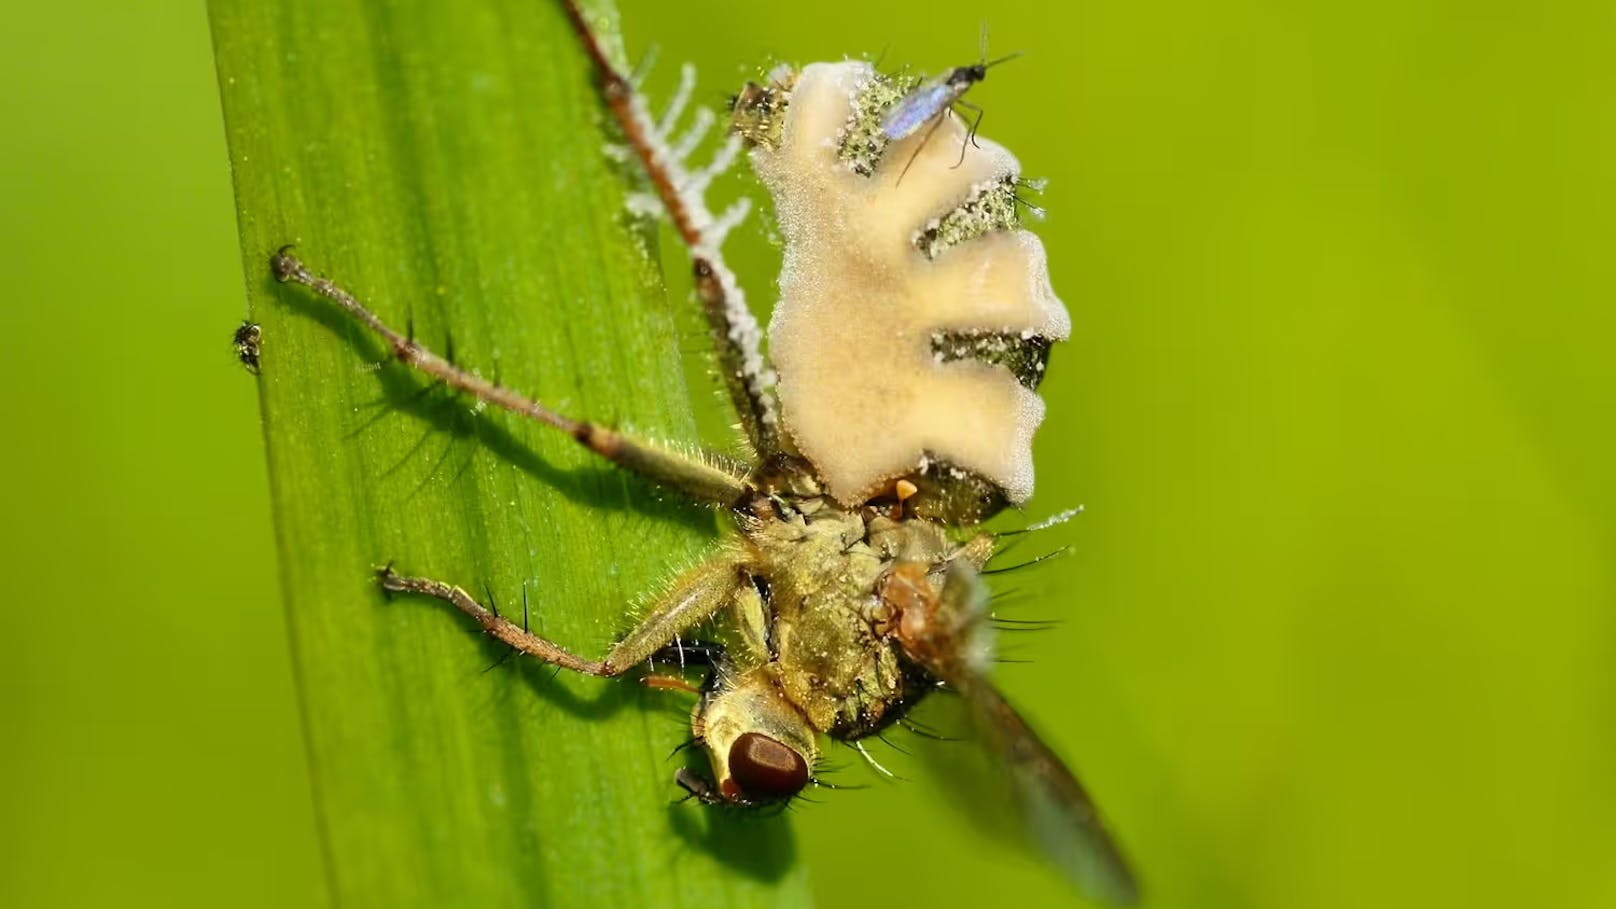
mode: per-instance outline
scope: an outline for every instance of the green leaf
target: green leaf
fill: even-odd
[[[654,265],[654,234],[625,213],[626,182],[636,176],[605,154],[613,140],[587,63],[557,4],[537,0],[459,4],[216,0],[210,5],[251,311],[262,327],[261,398],[286,601],[333,900],[340,904],[696,906],[805,904],[807,886],[784,818],[738,817],[675,801],[670,751],[688,736],[688,701],[631,682],[570,678],[529,660],[508,660],[461,615],[432,600],[382,598],[371,566],[394,559],[400,570],[456,582],[515,614],[527,593],[534,630],[594,656],[627,624],[630,603],[708,549],[719,532],[712,512],[664,499],[643,483],[598,464],[563,435],[428,386],[323,300],[271,280],[268,258],[282,243],[416,338],[565,412],[677,441],[695,438],[679,350],[697,348],[701,329],[685,300],[668,301]]]

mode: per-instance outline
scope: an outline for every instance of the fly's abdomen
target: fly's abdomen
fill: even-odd
[[[890,489],[898,478],[911,478],[919,489],[915,513],[949,523],[969,523],[1029,498],[1033,488],[1031,441],[1045,410],[1036,390],[1052,343],[1069,336],[1069,316],[1050,285],[1043,245],[1019,224],[1017,190],[1022,184],[1015,156],[987,139],[968,142],[964,125],[912,84],[879,76],[864,62],[808,65],[771,97],[780,130],[753,150],[755,167],[773,195],[786,244],[779,302],[769,330],[785,429],[840,504],[855,506]],[[912,129],[935,118],[936,128]]]

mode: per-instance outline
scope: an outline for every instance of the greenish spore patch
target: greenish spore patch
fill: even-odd
[[[940,363],[968,359],[1004,367],[1025,387],[1035,392],[1044,375],[1052,342],[1049,338],[1029,333],[985,332],[943,332],[932,336],[933,357]]]
[[[945,250],[995,230],[1008,230],[1019,226],[1016,191],[1018,183],[1014,176],[1008,176],[1000,180],[978,184],[962,204],[947,214],[930,222],[915,234],[914,245],[927,259],[934,259]]]
[[[1009,501],[1001,487],[980,474],[958,466],[928,451],[922,458],[917,471],[908,478],[916,485],[918,491],[904,504],[917,517],[959,526],[975,524],[990,517],[1009,505]]]
[[[851,97],[851,113],[843,131],[839,151],[839,158],[861,176],[871,176],[889,142],[883,127],[883,120],[888,110],[901,101],[920,84],[921,80],[917,77],[900,74],[890,76],[875,72]]]

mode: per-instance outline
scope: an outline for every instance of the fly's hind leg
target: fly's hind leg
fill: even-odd
[[[397,359],[459,391],[467,392],[482,401],[526,417],[566,433],[594,453],[615,464],[700,501],[727,506],[736,503],[747,490],[743,479],[705,460],[683,456],[595,424],[567,417],[532,399],[464,369],[417,343],[414,339],[391,328],[348,291],[310,270],[287,246],[279,250],[270,261],[273,273],[279,282],[301,284],[336,304],[371,332],[386,342]]]
[[[444,600],[475,620],[484,632],[515,649],[550,664],[581,673],[603,677],[616,676],[641,663],[676,640],[683,633],[711,617],[730,600],[742,582],[739,566],[727,559],[714,559],[674,579],[635,627],[611,647],[604,658],[591,661],[500,616],[458,586],[427,578],[399,575],[389,565],[378,570],[378,582],[388,592],[418,594]]]

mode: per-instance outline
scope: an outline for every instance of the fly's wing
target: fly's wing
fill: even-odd
[[[1003,766],[1021,807],[1031,835],[1047,856],[1086,897],[1116,905],[1131,905],[1138,901],[1139,887],[1120,850],[1106,829],[1095,804],[1064,762],[1050,749],[983,674],[988,648],[983,644],[986,597],[975,571],[957,561],[950,569],[926,630],[905,644],[906,652],[965,698],[986,744]]]
[[[917,88],[891,108],[885,115],[882,122],[882,130],[888,141],[898,141],[912,134],[948,106],[953,90],[946,82],[932,82]]]
[[[1031,835],[1045,854],[1085,896],[1114,905],[1133,905],[1139,898],[1138,886],[1119,848],[1106,829],[1091,798],[1063,761],[1044,743],[994,687],[984,679],[977,678],[955,686],[967,700],[987,742],[1004,765],[1020,804]]]

